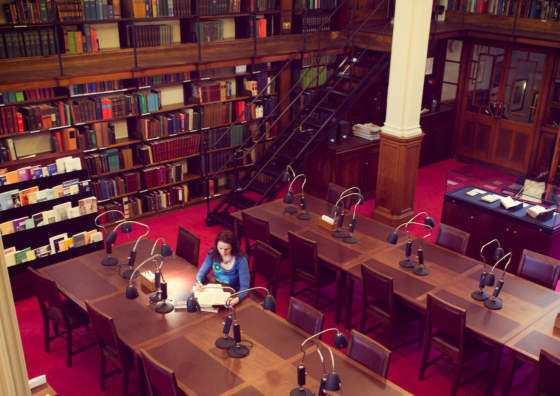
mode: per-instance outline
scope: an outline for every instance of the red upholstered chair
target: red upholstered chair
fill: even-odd
[[[455,396],[457,392],[458,387],[478,376],[484,374],[488,367],[491,359],[491,355],[490,351],[491,347],[471,337],[467,336],[466,331],[466,311],[460,308],[450,304],[429,293],[427,294],[427,312],[426,341],[419,378],[420,380],[424,379],[425,368],[433,364],[455,376],[451,395]],[[486,352],[488,352],[487,366],[485,370],[460,383],[462,370],[464,363]],[[457,362],[455,373],[453,373],[436,362],[444,356],[448,356],[450,362],[451,358]],[[442,353],[428,363],[428,356],[431,347]],[[437,331],[432,335],[432,327],[436,327]]]
[[[129,395],[128,390],[130,371],[135,370],[134,359],[133,352],[120,341],[112,318],[97,309],[87,299],[85,302],[92,325],[95,332],[101,356],[100,373],[100,387],[101,391],[105,391],[105,379],[119,372],[123,375],[122,390],[123,396]],[[107,358],[113,362],[118,368],[110,373],[106,373],[106,360]],[[130,383],[136,388],[136,384]]]
[[[440,223],[437,232],[435,242],[437,244],[461,254],[466,254],[467,249],[470,236],[470,234],[450,226]]]
[[[550,289],[555,290],[557,285],[560,272],[560,261],[556,259],[537,253],[524,249],[520,261],[518,269],[518,276]]]
[[[323,330],[324,314],[307,304],[299,300],[294,297],[290,297],[287,315],[287,320],[311,335],[315,335]],[[318,337],[320,340],[321,336]]]
[[[76,330],[84,325],[87,331],[89,331],[89,319],[87,314],[78,306],[69,299],[62,300],[55,281],[42,275],[32,268],[28,267],[32,282],[43,317],[43,324],[45,348],[46,353],[50,353],[50,342],[58,337],[62,337],[66,339],[67,357],[67,367],[72,368],[72,356],[96,345],[97,344]],[[73,341],[72,336],[74,332],[88,341],[88,344],[75,350],[72,349]],[[49,322],[52,323],[52,327],[54,335],[50,337]],[[59,332],[59,327],[65,330]]]
[[[265,278],[267,285],[266,287],[276,300],[280,271],[280,266],[282,259],[281,254],[276,250],[260,241],[257,241],[253,246],[253,264],[250,273],[250,288],[255,287],[255,282],[257,274]],[[265,296],[257,290],[251,290],[249,293],[251,299],[259,303],[263,303]]]
[[[350,339],[347,351],[347,355],[356,361],[386,379],[391,355],[392,352],[370,338],[352,329]]]
[[[244,212],[242,212],[245,247],[245,251],[249,256],[253,256],[255,245],[251,245],[251,240],[256,241],[260,241],[265,244],[272,247],[282,254],[283,259],[287,259],[289,256],[289,250],[282,246],[272,242],[270,231],[269,221],[251,215]]]
[[[177,244],[175,251],[176,255],[182,258],[196,267],[198,267],[199,261],[200,244],[201,240],[198,236],[183,226],[179,226]]]
[[[560,395],[560,382],[558,379],[560,375],[560,356],[554,354],[544,349],[541,349],[537,371],[535,386],[532,396],[547,396]]]
[[[293,296],[314,288],[315,292],[314,299],[314,308],[318,309],[319,305],[320,289],[331,284],[336,282],[336,273],[330,269],[319,264],[317,247],[317,243],[297,235],[288,230],[288,236],[290,247],[290,255],[292,263],[292,272],[289,295]],[[309,286],[294,294],[295,284],[297,281],[301,281],[309,285]],[[329,304],[333,302],[329,299]]]
[[[158,362],[142,348],[140,351],[143,363],[145,375],[149,386],[149,396],[157,396],[161,395],[170,396],[185,396],[185,393],[179,389],[176,378],[175,373]]]
[[[418,348],[422,346],[425,321],[424,315],[394,300],[393,285],[393,279],[363,265],[361,265],[362,283],[362,296],[363,300],[362,309],[362,314],[360,330],[363,334],[382,326],[386,326],[386,341],[385,345],[389,350],[394,350],[418,340]],[[419,336],[415,338],[401,343],[393,347],[394,330],[416,320],[419,320]],[[365,329],[367,316],[370,316],[380,323],[365,331]],[[374,331],[377,335],[381,335]]]
[[[327,193],[327,202],[334,204],[340,199],[341,193],[348,189],[333,183],[329,183]],[[354,196],[345,198],[341,202],[345,209],[350,209]],[[349,191],[347,194],[351,193],[356,191]]]

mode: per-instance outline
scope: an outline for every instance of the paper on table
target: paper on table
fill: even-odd
[[[215,305],[225,305],[226,301],[232,295],[229,292],[217,291],[218,289],[211,288],[210,290],[198,291],[195,292],[195,296],[197,299],[201,307],[206,308],[211,307]]]

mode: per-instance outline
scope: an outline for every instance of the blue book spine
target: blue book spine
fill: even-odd
[[[168,132],[170,135],[176,133],[174,132],[173,123],[173,119],[169,118],[168,121]]]
[[[103,9],[103,5],[102,0],[95,0],[96,4],[97,14],[97,19],[100,20],[104,19]]]

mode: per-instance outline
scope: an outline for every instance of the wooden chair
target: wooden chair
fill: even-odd
[[[50,342],[56,338],[61,337],[66,339],[67,356],[67,367],[72,368],[72,356],[73,356],[96,345],[93,341],[76,330],[84,325],[87,332],[89,329],[89,319],[87,314],[78,306],[69,299],[62,300],[55,281],[46,277],[30,267],[26,268],[31,275],[31,279],[43,317],[43,324],[45,348],[46,353],[50,353]],[[86,346],[82,346],[72,340],[74,332],[89,342]],[[49,322],[52,323],[52,327],[54,335],[50,336]],[[73,344],[79,348],[75,350],[71,349]],[[59,332],[59,327],[65,330]]]
[[[129,383],[136,388],[138,387],[129,381],[130,371],[135,369],[133,352],[128,348],[119,340],[113,319],[97,309],[86,299],[86,306],[97,340],[101,356],[100,367],[100,387],[101,391],[105,391],[105,380],[111,376],[119,372],[123,375],[122,390],[123,396],[127,396]],[[113,362],[118,368],[110,373],[106,373],[106,362],[107,358]]]
[[[537,253],[524,249],[520,261],[518,269],[518,276],[547,288],[555,290],[557,285],[560,272],[560,261],[556,259]]]
[[[554,354],[544,349],[541,349],[540,354],[535,383],[535,387],[532,396],[551,396],[560,394],[560,382],[558,379],[560,375],[560,356]]]
[[[341,195],[341,193],[348,189],[333,183],[329,183],[327,193],[327,199],[326,197],[327,202],[334,204],[339,200]],[[341,201],[345,209],[349,209],[353,201],[354,196],[345,198]],[[354,191],[350,191],[347,193],[356,192]]]
[[[323,330],[324,314],[307,304],[299,300],[294,297],[290,297],[287,315],[287,321],[297,326],[311,335],[315,335]],[[321,336],[318,337],[320,340]]]
[[[282,254],[283,259],[289,258],[289,250],[279,244],[273,243],[270,234],[270,230],[269,221],[251,215],[244,212],[242,212],[245,247],[246,253],[250,256],[254,256],[255,244],[251,245],[251,240],[255,241],[260,241],[265,244],[272,247]]]
[[[185,394],[178,386],[175,373],[165,366],[164,366],[157,361],[142,348],[139,352],[142,359],[150,396],[156,396],[160,395],[171,396],[185,396]]]
[[[450,304],[429,293],[427,294],[427,311],[426,342],[421,365],[419,379],[423,381],[426,368],[433,364],[454,376],[454,381],[451,395],[455,396],[459,387],[483,374],[489,367],[491,359],[491,355],[490,351],[491,347],[471,337],[467,336],[466,331],[466,311],[460,308]],[[488,352],[487,366],[486,369],[468,379],[461,382],[461,374],[464,363],[486,352]],[[436,362],[444,356],[447,356],[449,364],[453,358],[457,362],[455,373],[442,366]],[[428,362],[428,357],[431,346],[442,354]],[[438,331],[432,334],[432,327],[435,327]]]
[[[437,232],[436,236],[435,243],[436,244],[456,252],[465,255],[467,250],[470,234],[463,231],[447,225],[440,223]]]
[[[425,319],[424,315],[406,306],[395,301],[393,290],[393,279],[378,272],[361,265],[362,283],[362,297],[363,299],[360,332],[365,333],[371,331],[385,339],[387,348],[391,350],[397,349],[414,342],[418,340],[418,348],[422,347]],[[393,347],[392,346],[395,328],[401,327],[416,320],[419,320],[419,336],[411,340],[405,341]],[[365,329],[367,316],[370,316],[380,323],[365,331]],[[382,326],[386,326],[386,338],[374,331],[374,330]],[[368,297],[372,298],[372,301],[368,301]]]
[[[196,267],[198,267],[199,261],[200,244],[201,240],[198,236],[183,226],[179,226],[177,242],[175,253],[178,256],[182,258]]]
[[[391,355],[391,351],[363,334],[352,329],[347,352],[347,356],[353,359],[384,378],[387,378],[388,369]]]
[[[254,246],[253,253],[253,264],[250,273],[250,288],[255,287],[255,282],[257,274],[265,278],[267,285],[266,287],[276,300],[280,273],[280,265],[282,260],[282,256],[278,251],[260,241],[257,241]],[[264,303],[264,295],[257,290],[252,290],[249,293],[251,299],[259,303]]]
[[[336,282],[336,273],[330,269],[319,264],[319,261],[316,242],[301,237],[288,230],[288,236],[290,248],[290,256],[292,263],[292,272],[289,295],[294,296],[314,288],[315,292],[314,299],[314,308],[318,309],[319,305],[320,289],[333,283]],[[296,281],[301,281],[309,285],[309,286],[294,294],[294,290]],[[332,300],[327,299],[323,297],[331,304]]]

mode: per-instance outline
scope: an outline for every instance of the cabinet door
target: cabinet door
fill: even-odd
[[[337,170],[335,179],[335,183],[347,188],[355,186],[359,186],[362,179],[363,169],[363,152],[356,153],[352,153],[346,154],[337,159]]]
[[[379,156],[379,146],[368,150],[364,153],[364,159],[363,176],[361,185],[363,193],[374,191],[376,190]]]

